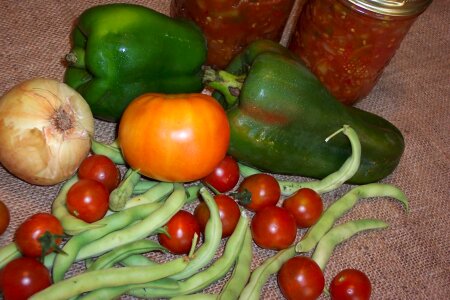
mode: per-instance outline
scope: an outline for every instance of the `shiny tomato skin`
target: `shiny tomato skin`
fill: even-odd
[[[240,210],[238,204],[230,196],[223,194],[218,194],[213,197],[217,205],[222,225],[222,238],[228,237],[233,233],[236,226],[239,220],[240,216]],[[201,201],[194,211],[194,215],[198,222],[200,226],[202,232],[204,232],[207,223],[209,219],[210,215],[209,209],[205,202]]]
[[[180,210],[171,218],[165,226],[165,228],[170,236],[170,237],[162,233],[158,234],[158,238],[161,245],[169,250],[172,254],[188,254],[191,248],[194,235],[195,233],[200,237],[201,230],[199,225],[196,219],[191,213],[184,210]]]
[[[267,206],[275,206],[278,202],[280,198],[281,194],[281,190],[279,185],[276,179],[272,175],[261,173],[251,175],[243,179],[239,186],[238,191],[240,193],[247,191],[251,193],[251,198],[249,202],[245,202],[241,201],[240,203],[247,209],[255,212]]]
[[[323,203],[321,198],[319,194],[313,190],[308,188],[302,188],[295,193],[291,196],[285,199],[282,206],[290,211],[293,215],[296,221],[297,227],[302,228],[307,228],[313,225],[317,222],[321,215],[323,211]]]
[[[318,298],[323,292],[325,285],[325,279],[322,271],[315,261],[308,257],[304,256],[296,256],[285,262],[278,273],[277,278],[280,289],[285,298],[289,300],[297,299],[308,300],[313,300]]]
[[[119,185],[120,181],[120,173],[117,167],[111,159],[104,155],[99,155],[95,154],[87,157],[82,162],[78,170],[78,178],[83,179],[90,179],[95,180],[105,185],[109,192],[113,190]]]
[[[21,223],[15,232],[14,240],[18,248],[24,257],[25,256],[35,258],[42,256],[42,247],[39,238],[47,232],[47,231],[56,236],[62,236],[64,232],[63,228],[59,220],[54,215],[47,213],[36,213]],[[60,244],[62,240],[61,238],[55,238],[56,245]],[[47,254],[54,250],[52,247],[47,253]]]
[[[295,241],[297,229],[294,217],[292,215],[289,211],[281,207],[275,206],[268,206],[256,212],[251,221],[251,230],[253,239],[258,246],[266,249],[279,250],[287,248]]]
[[[186,182],[199,180],[210,174],[225,156],[229,146],[230,130],[226,112],[213,97],[203,94],[184,94],[168,95],[149,93],[140,96],[129,104],[123,114],[119,125],[118,134],[119,143],[126,162],[134,169],[138,170],[142,175],[162,181],[177,182]]]
[[[339,272],[333,279],[330,284],[330,290],[331,299],[336,300],[366,300],[370,299],[371,291],[372,289],[370,280],[366,274],[359,270],[355,269],[346,269]]]
[[[0,235],[4,233],[6,230],[10,222],[10,215],[8,207],[0,200]]]
[[[69,213],[78,218],[86,222],[91,223],[99,220],[105,216],[109,206],[109,193],[106,187],[101,183],[97,181],[89,179],[80,179],[68,190],[66,203]]]
[[[240,175],[239,171],[239,167],[237,161],[232,157],[227,155],[214,169],[213,172],[206,176],[202,181],[219,191],[217,192],[224,193],[230,191],[235,187],[239,180]]]
[[[4,300],[25,300],[34,294],[46,288],[51,285],[51,278],[48,269],[40,262],[34,258],[26,257],[20,257],[9,262],[0,272],[0,286],[3,293]]]

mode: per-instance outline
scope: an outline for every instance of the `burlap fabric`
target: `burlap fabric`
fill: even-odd
[[[337,247],[325,271],[327,285],[338,271],[348,267],[362,269],[371,279],[373,286],[373,299],[450,299],[450,220],[449,216],[450,150],[450,0],[435,0],[429,8],[416,22],[372,93],[362,101],[357,106],[385,117],[396,125],[403,132],[406,142],[406,150],[397,170],[382,182],[392,183],[403,189],[410,199],[411,211],[407,215],[399,204],[389,199],[373,199],[363,201],[340,221],[362,218],[381,218],[391,225],[387,230],[361,234]],[[60,61],[69,49],[69,35],[73,21],[85,9],[94,5],[111,1],[1,0],[0,5],[0,94],[4,93],[15,84],[33,77],[49,77],[62,80],[64,68]],[[10,208],[12,220],[8,230],[0,238],[0,246],[9,243],[17,226],[33,213],[48,210],[60,186],[42,187],[27,184],[14,177],[0,167],[0,198]],[[96,136],[99,140],[110,141],[114,138],[115,128],[113,124],[96,121]],[[273,275],[263,289],[262,299],[282,299]],[[169,0],[126,1],[146,5],[164,13],[169,11]],[[262,250],[255,246],[253,268],[275,252]],[[324,196],[325,206],[351,188],[346,185],[338,190]],[[205,291],[210,292],[218,291],[224,282],[220,281]],[[71,270],[72,274],[81,270],[82,265]]]

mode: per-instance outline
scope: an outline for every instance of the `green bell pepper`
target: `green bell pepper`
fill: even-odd
[[[350,179],[349,183],[361,184],[377,181],[392,173],[397,166],[404,150],[404,140],[400,131],[392,124],[381,117],[354,107],[345,106],[332,97],[316,77],[296,58],[287,49],[276,43],[262,40],[253,43],[230,63],[226,71],[217,71],[210,69],[205,72],[204,81],[216,90],[215,97],[226,107],[231,129],[229,153],[243,163],[267,172],[317,178],[323,178],[337,170],[351,154],[350,142],[342,135],[337,136],[325,143],[327,137],[345,124],[351,126],[360,138],[362,151],[361,164],[356,174]]]
[[[143,6],[128,4],[108,4],[93,7],[88,9],[81,14],[72,33],[73,45],[72,52],[65,57],[69,65],[66,71],[64,81],[70,86],[74,88],[87,100],[95,117],[109,121],[118,121],[122,113],[130,101],[142,94],[147,92],[180,93],[198,92],[202,90],[202,66],[205,61],[207,51],[205,38],[199,28],[191,22],[180,20],[176,20]]]

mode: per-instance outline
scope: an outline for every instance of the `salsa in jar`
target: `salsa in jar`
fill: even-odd
[[[417,18],[426,8],[432,0],[310,0],[304,5],[295,30],[289,49],[300,57],[304,62],[326,87],[330,93],[343,103],[350,105],[368,95],[375,85],[383,70],[394,55],[411,26]]]
[[[172,0],[171,7],[171,16],[176,17],[183,17],[194,21],[202,29],[208,44],[208,51],[207,64],[216,67],[222,68],[226,66],[232,58],[251,42],[258,39],[269,39],[275,41],[279,41],[295,0]]]

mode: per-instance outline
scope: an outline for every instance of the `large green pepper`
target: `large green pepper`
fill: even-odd
[[[204,80],[226,97],[216,96],[226,107],[231,129],[229,153],[240,161],[263,171],[317,178],[322,178],[339,169],[351,153],[350,142],[342,135],[337,135],[325,143],[326,138],[345,124],[350,125],[357,133],[361,141],[362,151],[361,166],[349,183],[361,184],[377,181],[392,173],[398,164],[404,149],[404,141],[401,132],[392,124],[381,117],[354,107],[345,106],[331,96],[315,76],[284,47],[269,41],[258,41],[253,43],[240,55],[233,60],[226,71],[207,70]]]
[[[177,93],[197,92],[202,90],[202,73],[201,68],[206,58],[206,41],[201,31],[193,23],[174,19],[143,6],[128,4],[108,4],[89,8],[81,14],[72,33],[73,49],[67,57],[69,64],[65,74],[65,82],[80,92],[90,105],[95,117],[110,121],[118,121],[123,111],[129,102],[141,94],[148,92]]]

